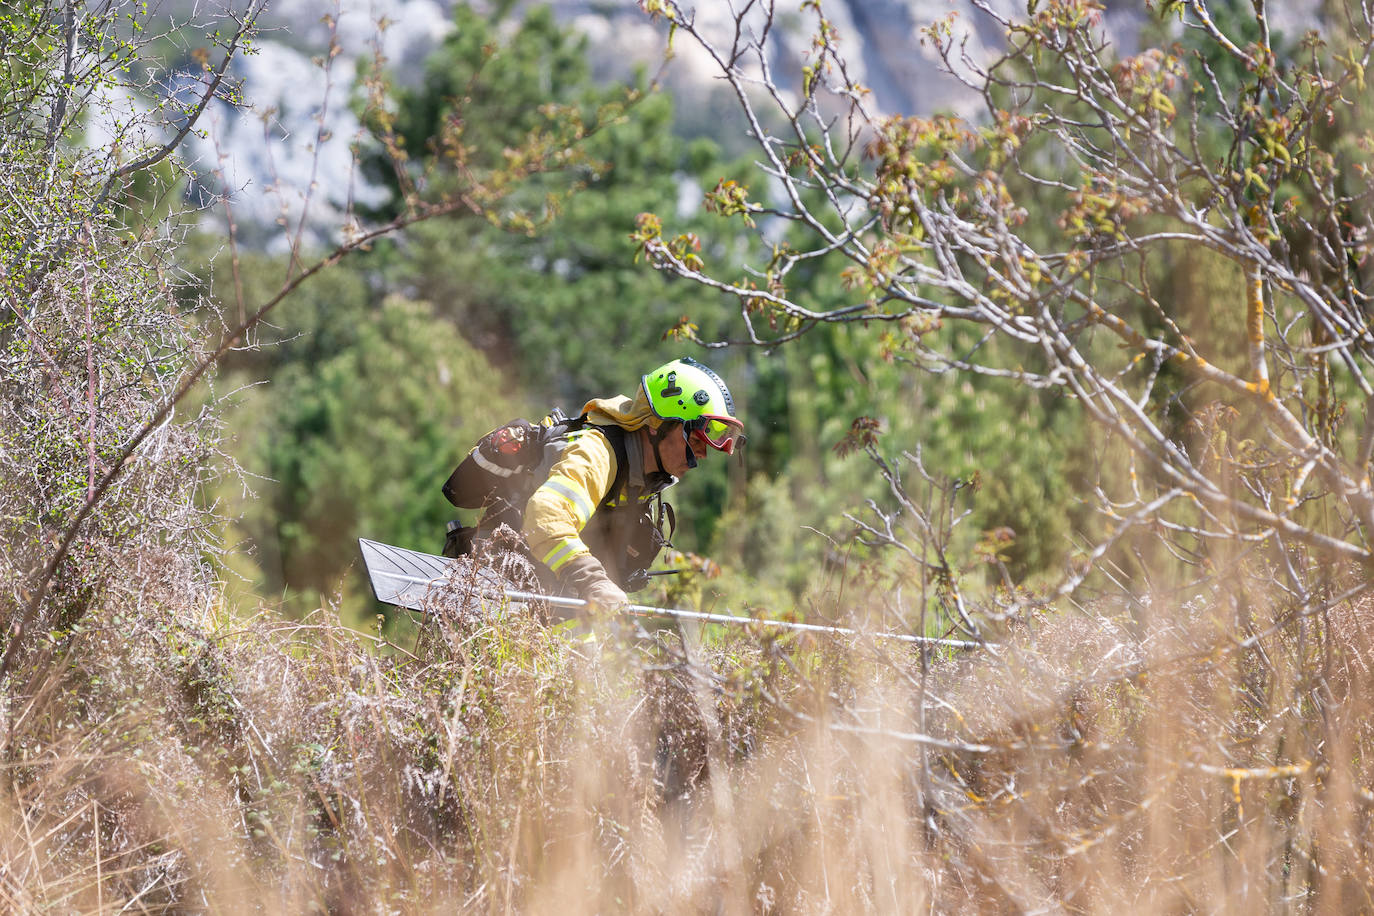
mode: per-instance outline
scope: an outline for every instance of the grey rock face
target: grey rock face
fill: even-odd
[[[306,202],[299,189],[318,181],[306,220],[324,238],[337,229],[348,200],[373,199],[378,191],[360,184],[346,151],[359,126],[346,106],[357,62],[381,48],[401,83],[419,80],[425,56],[452,27],[453,0],[276,0],[266,17],[261,53],[239,63],[251,109],[246,115],[223,108],[209,114],[214,137],[192,147],[205,181],[231,194],[241,219],[269,226],[281,216],[294,226]],[[972,114],[977,93],[947,73],[930,43],[922,41],[922,28],[951,15],[965,54],[980,64],[993,60],[1003,47],[1004,29],[997,19],[1025,16],[1025,0],[981,0],[989,13],[975,7],[975,0],[822,0],[825,13],[835,27],[853,77],[872,91],[867,104],[878,113],[929,114],[938,111]],[[679,38],[666,65],[667,27],[663,21],[651,22],[635,0],[550,0],[556,17],[587,35],[595,75],[606,80],[631,78],[637,67],[662,77],[663,85],[676,96],[680,127],[689,131],[738,133],[736,104],[720,80],[718,65],[689,41]],[[815,14],[788,0],[780,0],[764,63],[777,86],[796,94],[816,29]],[[1147,13],[1141,0],[1104,0],[1103,33],[1120,54],[1133,54]],[[1289,0],[1268,5],[1272,27],[1294,37],[1316,22],[1321,0]],[[700,0],[695,7],[696,21],[723,47],[733,37],[735,0]],[[326,12],[335,20],[340,53],[333,63],[330,92],[326,93],[324,73],[313,60],[329,45]],[[756,11],[744,26],[757,34],[764,26]],[[332,139],[316,144],[321,117]],[[187,11],[204,0],[169,0]]]

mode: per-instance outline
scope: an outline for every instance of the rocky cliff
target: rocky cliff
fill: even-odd
[[[332,223],[346,200],[371,197],[375,191],[359,185],[349,165],[348,144],[359,127],[345,104],[356,61],[381,48],[403,83],[418,79],[425,55],[450,29],[453,0],[341,0],[330,13],[342,52],[334,62],[328,83],[312,59],[327,46],[331,27],[319,0],[277,0],[264,18],[259,54],[241,59],[239,74],[255,110],[248,116],[223,109],[212,114],[212,136],[194,149],[207,184],[232,189],[241,220],[268,226],[283,214],[294,219],[303,201],[292,189],[308,187],[313,173],[322,180],[323,191],[311,204],[313,220]],[[836,27],[855,76],[873,91],[873,102],[880,111],[923,114],[938,110],[967,110],[973,93],[942,71],[932,49],[921,41],[921,28],[953,13],[966,37],[966,50],[974,59],[988,60],[1001,48],[1002,28],[979,5],[1005,17],[1025,13],[1020,0],[826,0],[824,10]],[[677,97],[681,129],[690,133],[719,131],[724,110],[733,110],[733,101],[724,97],[714,63],[687,41],[676,42],[674,58],[664,66],[666,24],[651,22],[634,0],[551,0],[557,17],[588,35],[595,73],[607,79],[625,79],[638,67],[662,76],[663,85]],[[815,15],[783,0],[770,40],[769,68],[780,84],[795,87],[814,32]],[[1147,12],[1140,0],[1105,0],[1104,31],[1122,53],[1130,53]],[[1274,27],[1295,33],[1314,20],[1319,0],[1293,0],[1269,11]],[[695,13],[699,22],[726,43],[733,31],[732,0],[702,0]],[[332,140],[316,145],[320,118]],[[747,23],[758,29],[757,14]]]

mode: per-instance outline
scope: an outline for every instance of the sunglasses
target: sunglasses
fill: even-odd
[[[715,417],[700,417],[684,423],[684,432],[695,433],[716,449],[732,455],[737,446],[745,442],[742,426],[734,419],[727,420]]]

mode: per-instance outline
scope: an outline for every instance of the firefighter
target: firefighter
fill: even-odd
[[[567,434],[566,444],[546,477],[530,497],[524,511],[523,534],[547,588],[557,593],[585,598],[593,612],[613,610],[628,603],[626,592],[644,584],[644,573],[666,540],[661,532],[661,494],[714,449],[730,454],[745,440],[727,385],[711,369],[689,357],[670,362],[643,376],[636,395],[590,400],[583,409],[585,425]]]

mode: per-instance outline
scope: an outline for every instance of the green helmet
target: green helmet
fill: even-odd
[[[642,385],[654,412],[660,419],[681,421],[686,432],[697,433],[713,447],[729,454],[743,438],[743,423],[735,417],[733,400],[724,382],[710,369],[688,356],[665,364],[642,377]]]

